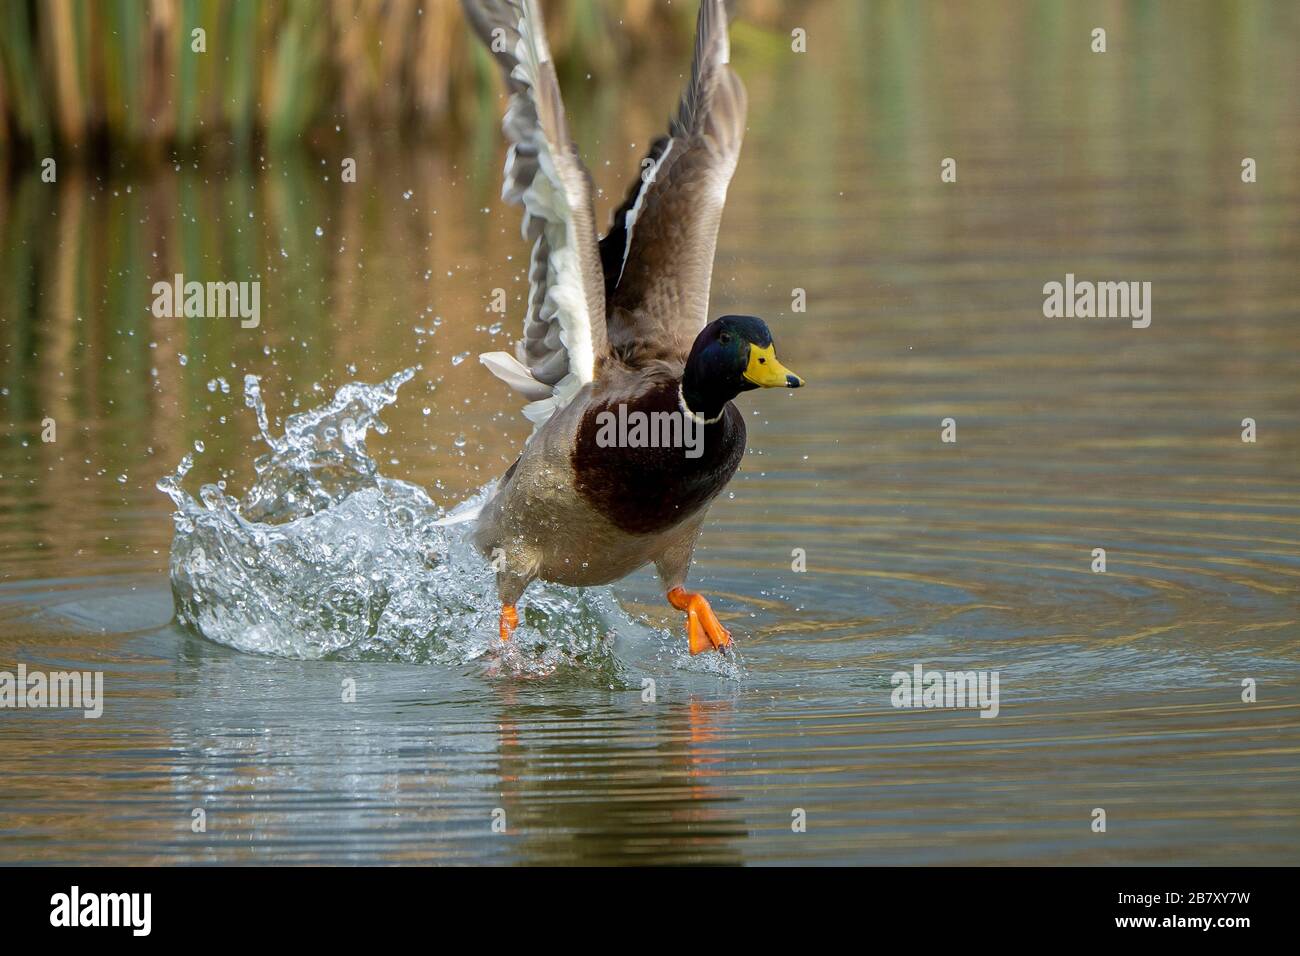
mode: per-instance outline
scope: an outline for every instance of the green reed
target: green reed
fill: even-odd
[[[257,139],[276,145],[316,141],[320,135],[363,137],[382,130],[416,137],[447,122],[474,120],[488,91],[499,88],[495,71],[469,32],[457,0],[8,0],[0,5],[0,158],[17,151],[70,158],[158,157],[208,144],[230,145],[247,155]],[[665,4],[649,0],[550,0],[544,5],[559,69],[568,75],[608,77],[641,52],[688,48],[693,11],[690,4]],[[753,13],[769,27],[777,21],[777,8],[766,0],[753,0]],[[194,31],[202,29],[206,50],[198,52]]]

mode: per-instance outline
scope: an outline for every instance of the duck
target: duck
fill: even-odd
[[[655,139],[605,235],[597,235],[592,179],[569,132],[561,92],[536,0],[461,0],[468,21],[501,68],[510,95],[502,126],[508,145],[501,198],[523,208],[522,236],[531,244],[522,334],[513,352],[495,351],[479,356],[488,370],[528,400],[521,411],[534,427],[520,454],[478,504],[454,519],[473,522],[471,540],[496,573],[499,639],[509,642],[520,621],[518,603],[536,579],[580,588],[608,584],[653,564],[669,605],[683,613],[690,654],[730,649],[733,640],[704,595],[687,588],[688,574],[709,508],[737,471],[747,446],[746,425],[734,398],[760,388],[799,388],[806,383],[778,360],[770,328],[752,314],[707,318],[713,260],[728,187],[738,164],[746,124],[747,91],[731,65],[726,0],[701,0],[690,73],[666,132]]]

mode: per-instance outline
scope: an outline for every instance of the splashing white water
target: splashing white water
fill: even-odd
[[[181,486],[195,459],[186,454],[175,472],[157,483],[177,507],[169,569],[178,620],[211,640],[245,651],[295,657],[461,663],[490,656],[494,670],[538,676],[571,669],[606,682],[622,682],[622,669],[613,653],[610,631],[639,626],[627,616],[607,588],[575,589],[539,584],[529,591],[522,627],[504,648],[496,633],[498,607],[493,573],[468,540],[469,525],[439,526],[445,512],[418,486],[383,476],[364,446],[368,431],[387,432],[378,415],[416,371],[408,368],[376,386],[353,382],[342,386],[327,404],[286,418],[284,436],[272,435],[257,377],[245,376],[245,402],[255,412],[261,437],[270,450],[255,461],[256,481],[240,500],[215,485],[203,485],[196,502]],[[474,496],[481,500],[491,491],[490,485]]]

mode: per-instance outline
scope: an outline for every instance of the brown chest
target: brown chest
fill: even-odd
[[[746,436],[742,415],[730,402],[718,422],[704,426],[679,407],[676,383],[662,386],[629,400],[595,404],[586,411],[577,431],[572,460],[576,488],[583,499],[620,529],[632,533],[654,533],[670,528],[705,506],[723,489],[737,469],[744,452]]]

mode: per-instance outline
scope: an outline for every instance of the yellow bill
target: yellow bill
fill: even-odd
[[[743,376],[748,381],[762,387],[782,387],[797,388],[804,385],[804,380],[784,367],[776,357],[774,344],[763,349],[751,343],[748,364]]]

